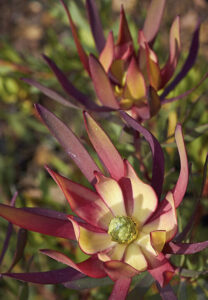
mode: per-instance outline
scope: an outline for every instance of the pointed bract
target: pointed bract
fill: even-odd
[[[118,37],[116,43],[116,45],[120,45],[130,43],[128,42],[132,42],[132,38],[131,35],[127,21],[125,13],[123,6],[121,6],[120,19],[119,30]]]
[[[41,252],[42,253],[58,261],[71,267],[84,274],[93,278],[102,278],[106,276],[106,274],[103,270],[102,262],[96,257],[91,257],[88,259],[80,263],[75,263],[69,258],[64,254],[60,252],[54,250],[46,249],[42,249]]]
[[[118,180],[125,175],[125,172],[124,163],[119,153],[112,143],[109,138],[103,130],[91,116],[86,112],[85,111],[84,116],[86,129],[91,142],[100,158],[102,162],[105,166],[111,175],[115,180]]]
[[[143,31],[148,43],[152,43],[158,32],[163,14],[166,2],[166,0],[152,0],[148,8],[147,13],[144,24]]]
[[[108,230],[108,225],[110,221],[113,216],[103,202],[96,193],[91,190],[64,177],[53,171],[47,167],[48,171],[62,190],[65,196],[68,201],[73,212],[77,214],[81,218],[92,225],[104,229]]]
[[[169,57],[167,62],[161,71],[162,81],[160,87],[160,88],[164,87],[167,82],[169,81],[173,74],[176,68],[178,61],[178,60],[180,53],[181,48],[180,33],[180,22],[179,17],[176,17],[171,27],[170,33],[169,50]]]
[[[101,22],[97,8],[94,0],[86,0],[86,6],[88,14],[88,17],[91,28],[96,46],[99,53],[103,50],[105,43],[105,39],[102,27]]]
[[[84,147],[79,140],[69,128],[59,119],[53,114],[41,105],[36,105],[36,108],[40,117],[44,123],[59,142],[62,146],[66,152],[74,161],[89,181],[93,183],[95,180],[94,172],[99,170],[95,163]]]
[[[137,64],[135,58],[132,58],[127,71],[126,78],[126,90],[124,93],[124,95],[127,99],[128,95],[129,92],[130,96],[130,97],[134,99],[136,105],[140,104],[138,103],[145,100],[146,94],[146,87],[144,78],[142,74],[139,69]],[[126,96],[125,94],[126,92],[127,94]]]
[[[200,26],[199,22],[196,26],[195,31],[194,31],[191,43],[186,60],[181,69],[181,70],[171,83],[167,86],[161,96],[161,99],[165,98],[177,85],[187,74],[189,71],[193,66],[196,60],[199,48],[199,36],[200,30]]]
[[[101,53],[100,52],[99,60],[104,69],[107,74],[109,70],[114,58],[114,44],[113,33],[114,32],[110,31],[105,45]]]
[[[175,138],[179,154],[180,158],[180,165],[181,163],[180,174],[178,180],[174,188],[173,193],[175,204],[176,209],[180,204],[183,199],[184,196],[187,188],[188,182],[189,172],[188,167],[188,163],[186,151],[183,137],[182,132],[182,128],[180,124],[178,124],[175,131]]]
[[[159,200],[162,192],[162,188],[164,177],[164,155],[161,147],[159,143],[156,139],[151,133],[132,118],[127,114],[124,112],[120,112],[122,116],[129,126],[130,126],[134,129],[142,134],[145,138],[149,144],[152,152],[153,158],[152,179],[152,186],[156,192],[158,197]]]
[[[106,106],[114,109],[118,109],[120,107],[119,106],[116,99],[109,79],[104,69],[98,60],[92,55],[90,55],[89,60],[90,71],[95,90],[98,97],[102,104]]]
[[[80,59],[86,71],[89,73],[89,69],[88,58],[80,42],[77,32],[76,27],[73,21],[70,13],[67,6],[64,1],[65,0],[60,0],[66,12],[70,25],[72,33],[77,49]]]

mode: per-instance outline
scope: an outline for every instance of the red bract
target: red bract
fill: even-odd
[[[94,190],[89,189],[62,176],[47,167],[46,168],[63,192],[72,210],[78,217],[68,216],[64,214],[44,209],[32,208],[16,208],[0,204],[0,216],[21,227],[38,232],[64,238],[77,240],[81,249],[91,257],[85,261],[77,264],[65,255],[54,250],[43,249],[42,253],[68,266],[67,268],[54,271],[31,273],[5,273],[1,276],[7,276],[25,281],[47,284],[63,283],[70,286],[70,281],[75,281],[85,276],[89,276],[93,278],[101,278],[109,276],[115,283],[110,299],[125,299],[133,276],[147,270],[162,287],[170,281],[175,272],[175,268],[168,259],[169,254],[195,253],[207,247],[208,242],[193,244],[176,244],[173,240],[178,230],[176,209],[184,197],[188,181],[188,164],[181,126],[177,125],[175,133],[176,144],[179,152],[181,167],[180,174],[174,188],[169,191],[161,202],[160,197],[164,174],[164,159],[162,150],[158,142],[151,133],[124,112],[120,113],[128,125],[141,132],[150,145],[153,156],[153,175],[151,184],[144,183],[137,175],[130,163],[122,158],[104,131],[88,113],[84,113],[85,126],[90,140],[108,174],[103,175],[76,136],[53,114],[38,104],[37,109],[39,116],[52,133],[58,140],[86,177],[93,184]]]
[[[81,106],[93,111],[101,111],[122,109],[127,111],[132,117],[141,121],[152,117],[158,112],[162,104],[176,100],[185,97],[201,84],[208,74],[204,76],[197,86],[186,92],[173,98],[165,98],[186,75],[192,67],[196,59],[199,46],[199,24],[197,24],[195,31],[193,35],[188,56],[182,68],[174,79],[173,78],[178,62],[181,50],[180,31],[180,18],[176,17],[170,29],[169,40],[169,55],[167,60],[162,67],[159,64],[157,56],[153,49],[153,45],[159,29],[165,5],[165,0],[152,0],[150,4],[144,24],[143,29],[138,31],[138,40],[139,50],[135,52],[135,49],[123,7],[121,7],[119,32],[115,42],[113,32],[110,31],[106,41],[104,36],[98,11],[93,0],[86,0],[86,5],[89,21],[96,46],[99,54],[97,58],[91,54],[88,56],[83,48],[79,39],[75,24],[67,7],[63,0],[61,0],[68,17],[72,33],[77,49],[79,56],[84,68],[88,73],[92,80],[97,97],[102,105],[98,105],[80,91],[76,89],[60,69],[56,65],[52,60],[45,56],[44,58],[56,76],[66,93],[78,101]],[[49,89],[30,79],[23,79],[28,83],[35,86],[50,97],[67,106],[73,106],[68,101],[54,91]],[[163,93],[159,96],[157,92],[163,89]]]

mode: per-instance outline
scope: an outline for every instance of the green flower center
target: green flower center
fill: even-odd
[[[108,230],[108,234],[110,234],[112,238],[112,240],[120,244],[128,244],[132,242],[132,241],[136,239],[138,232],[137,228],[137,224],[133,221],[131,217],[125,216],[118,216],[114,218],[110,222]]]

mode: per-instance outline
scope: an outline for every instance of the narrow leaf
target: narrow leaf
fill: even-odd
[[[36,81],[32,79],[26,78],[22,78],[22,80],[30,85],[35,87],[39,90],[44,94],[50,98],[65,106],[72,108],[79,109],[79,107],[74,105],[71,103],[66,99],[59,94],[57,92],[50,88],[48,88],[42,85]]]
[[[114,109],[118,109],[119,107],[113,91],[113,89],[106,73],[104,69],[98,60],[92,55],[90,55],[89,59],[89,63],[91,75],[93,82],[94,87],[97,95],[102,104],[106,106]]]
[[[146,129],[136,121],[127,114],[126,113],[121,111],[121,115],[127,123],[130,126],[135,130],[142,134],[146,140],[149,144],[152,152],[153,157],[152,178],[152,186],[157,194],[158,198],[159,199],[161,195],[164,177],[164,155],[161,147],[159,143],[155,137]]]
[[[73,21],[70,13],[64,1],[65,0],[60,0],[67,14],[67,15],[70,25],[72,33],[77,49],[80,59],[86,71],[89,73],[88,57],[87,56],[80,42],[77,32],[76,27]]]
[[[68,79],[66,76],[51,59],[45,55],[43,55],[43,57],[48,64],[51,69],[54,73],[58,80],[61,85],[66,92],[67,93],[83,105],[89,108],[92,108],[96,106],[89,98],[77,89],[75,87]]]
[[[173,190],[173,194],[176,208],[180,205],[181,201],[182,201],[186,191],[188,183],[189,172],[188,167],[188,163],[186,151],[184,141],[182,132],[182,128],[180,124],[179,123],[176,127],[175,134],[175,138],[179,154],[180,158],[180,163],[181,167],[180,168],[180,172],[179,177],[175,186]]]
[[[94,171],[99,171],[99,170],[95,163],[84,147],[79,140],[69,128],[59,119],[53,114],[42,106],[40,105],[36,105],[36,108],[42,120],[47,127],[54,136],[62,146],[66,152],[74,161],[86,177],[91,183],[95,180]]]
[[[129,288],[131,283],[131,278],[126,278],[121,277],[120,279],[116,280],[115,284],[114,284],[112,292],[109,298],[109,300],[125,300],[128,293]]]
[[[100,54],[99,59],[100,62],[106,72],[108,72],[110,68],[114,58],[114,44],[113,33],[114,32],[110,31],[106,42],[105,46]]]
[[[169,50],[169,57],[167,62],[161,71],[162,80],[160,88],[164,87],[164,86],[170,79],[174,73],[176,67],[178,62],[178,60],[180,53],[181,48],[180,33],[180,26],[179,17],[176,17],[171,27],[170,33]]]
[[[3,245],[0,257],[0,266],[2,262],[6,252],[8,248],[9,242],[12,234],[13,228],[13,227],[12,223],[9,223],[7,229],[7,231],[4,242],[3,241]],[[13,207],[15,206],[16,199],[18,195],[18,192],[15,192],[10,202],[10,206]]]
[[[198,209],[203,192],[206,181],[207,174],[208,162],[208,153],[207,155],[204,166],[203,173],[201,188],[200,194],[196,202],[194,210],[188,222],[182,232],[174,239],[176,243],[179,243],[185,239],[190,231],[191,231],[192,227],[193,227],[194,221],[198,212]]]
[[[119,153],[112,143],[109,138],[103,130],[87,112],[85,112],[84,115],[86,129],[91,142],[100,158],[103,163],[111,175],[115,180],[119,180],[120,178],[124,176],[124,163]]]
[[[128,25],[127,18],[126,20],[125,12],[123,6],[121,6],[120,19],[119,30],[118,37],[116,43],[116,45],[120,45],[125,44],[133,41],[132,40],[132,39]]]
[[[169,254],[179,254],[177,255],[184,254],[193,254],[201,251],[207,248],[208,246],[208,241],[203,241],[205,242],[191,243],[175,243],[171,242],[165,245],[163,252]]]
[[[11,271],[14,267],[19,261],[22,257],[24,253],[24,251],[27,241],[27,231],[25,229],[21,228],[20,228],[18,232],[17,241],[16,249],[12,263],[8,271],[8,272],[12,272]]]
[[[42,249],[41,252],[42,253],[60,262],[69,266],[86,275],[95,278],[101,278],[106,277],[106,273],[103,270],[103,264],[97,257],[93,257],[93,256],[86,260],[80,263],[75,263],[68,257],[64,254],[60,252],[54,250],[46,249]]]
[[[161,102],[162,104],[169,103],[173,102],[173,101],[185,98],[199,87],[203,82],[205,80],[208,78],[208,71],[197,84],[197,85],[183,93],[175,97],[171,98],[163,99],[161,97]]]
[[[81,273],[69,267],[67,267],[67,268],[49,271],[44,272],[40,272],[20,273],[4,273],[0,274],[4,277],[5,276],[19,280],[27,282],[35,283],[40,284],[55,284],[67,282],[71,280],[74,280],[82,278],[86,276]]]
[[[96,46],[99,53],[102,51],[105,45],[105,39],[102,27],[101,22],[97,8],[94,0],[86,0],[86,6],[88,14],[88,17],[91,28]]]
[[[166,1],[167,0],[152,0],[148,8],[147,14],[144,25],[143,30],[145,37],[146,38],[148,43],[151,43],[157,35],[160,25],[163,14]]]
[[[165,98],[177,85],[187,74],[194,64],[196,60],[199,48],[199,40],[200,24],[198,23],[195,30],[193,35],[191,44],[189,49],[189,53],[185,62],[181,69],[181,70],[172,82],[166,87],[164,91],[161,95],[161,99]]]
[[[160,89],[161,81],[161,73],[160,69],[157,55],[155,53],[149,46],[143,32],[140,30],[138,33],[138,42],[140,46],[139,55],[139,64],[144,76],[149,82],[152,87],[156,90]]]
[[[67,216],[65,218],[59,218],[52,216],[48,216],[32,208],[28,209],[29,208],[17,208],[11,207],[0,203],[0,216],[12,223],[16,225],[25,229],[49,235],[54,236],[60,237],[68,239],[75,239],[74,232],[71,222],[68,221]]]

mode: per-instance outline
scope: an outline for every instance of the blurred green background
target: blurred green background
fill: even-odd
[[[16,207],[36,206],[49,208],[64,212],[70,213],[70,209],[63,195],[44,169],[44,165],[48,164],[63,175],[83,184],[88,184],[81,173],[51,136],[48,131],[34,116],[33,103],[40,103],[56,113],[69,126],[77,133],[94,157],[92,150],[89,145],[83,125],[81,113],[59,105],[22,81],[21,77],[33,78],[46,85],[55,89],[64,95],[54,76],[42,59],[41,54],[45,53],[52,58],[78,88],[94,97],[92,85],[79,60],[65,13],[58,0],[37,1],[11,0],[1,0],[0,35],[0,203],[8,204],[15,191],[19,192]],[[179,212],[181,226],[185,224],[191,213],[194,203],[199,195],[203,167],[208,147],[207,125],[208,121],[208,95],[207,80],[189,96],[172,104],[165,105],[157,116],[145,123],[163,145],[166,159],[166,174],[164,192],[171,188],[177,179],[179,168],[179,159],[172,136],[177,122],[182,123],[186,142],[188,155],[192,168],[187,196]],[[208,70],[208,2],[204,0],[168,0],[159,35],[154,48],[162,64],[167,57],[169,28],[176,15],[180,15],[181,21],[182,51],[180,61],[180,66],[186,58],[191,40],[191,36],[198,18],[202,21],[199,56],[194,67],[183,81],[169,96],[175,96],[194,86]],[[9,279],[0,279],[0,298],[11,300],[16,299],[43,300],[68,299],[72,300],[83,299],[107,299],[112,287],[86,289],[79,293],[59,286],[28,285]],[[60,250],[79,262],[86,257],[75,246],[64,240],[29,232],[24,256],[14,268],[14,272],[49,270],[63,266],[38,253],[39,248],[48,248]],[[120,3],[124,4],[134,40],[137,41],[137,30],[142,27],[149,1],[135,0],[96,1],[106,35],[112,28],[116,36],[118,31]],[[114,121],[116,115],[104,118],[96,116],[123,156],[130,160],[141,175],[143,171],[136,158],[131,136],[123,132],[120,123]],[[95,48],[87,19],[84,0],[66,1],[77,26],[82,43],[87,52],[96,54]],[[208,299],[208,285],[205,277],[184,280],[179,283],[178,278],[174,279],[180,299]],[[206,184],[190,241],[202,241],[208,238],[208,181]],[[176,259],[177,265],[197,270],[208,269],[207,251],[184,258],[183,256]],[[1,272],[7,271],[12,263],[15,251],[18,228],[15,226],[9,248],[0,268]],[[148,172],[151,172],[149,147],[144,143],[138,156]],[[7,228],[7,222],[0,219],[0,244],[2,246]],[[157,291],[154,287],[144,296],[149,299],[158,299]]]

